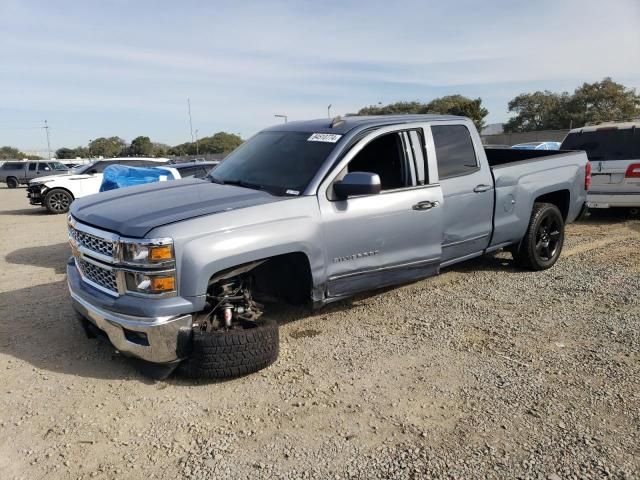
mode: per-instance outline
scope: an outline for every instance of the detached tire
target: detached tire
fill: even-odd
[[[518,266],[535,271],[545,270],[553,266],[559,257],[564,243],[564,222],[561,212],[555,205],[546,203],[535,203],[532,212],[527,231],[517,250],[513,250],[514,260]]]
[[[43,204],[50,213],[55,214],[60,214],[67,213],[74,197],[68,191],[61,189],[53,189],[45,195]]]
[[[277,359],[279,351],[279,335],[278,324],[273,320],[258,322],[254,328],[237,329],[228,331],[212,332],[193,331],[192,346],[189,358],[182,362],[178,368],[179,374],[192,378],[225,378],[236,377],[255,372],[268,366]]]
[[[19,185],[19,183],[17,179],[13,177],[10,177],[6,179],[6,183],[8,188],[13,189],[17,188]]]

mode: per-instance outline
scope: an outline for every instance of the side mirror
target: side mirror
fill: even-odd
[[[350,172],[340,181],[335,182],[333,186],[335,194],[338,199],[343,200],[351,196],[378,194],[381,190],[381,183],[379,175],[371,172]]]

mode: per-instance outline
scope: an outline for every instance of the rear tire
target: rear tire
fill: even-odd
[[[243,328],[225,331],[193,331],[191,350],[188,358],[178,366],[178,373],[184,376],[192,378],[229,378],[249,374],[269,366],[277,359],[279,351],[279,336],[278,325],[274,320],[258,321],[253,328]]]
[[[60,214],[67,213],[73,200],[73,196],[65,190],[59,189],[53,189],[45,195],[43,204],[51,214]]]
[[[544,270],[553,266],[559,257],[564,243],[564,222],[561,212],[555,205],[546,203],[535,203],[532,212],[528,228],[526,233],[514,255],[515,263],[520,267],[536,271]]]
[[[19,182],[18,181],[15,177],[10,177],[6,179],[6,181],[7,187],[11,189],[17,188],[19,186]]]

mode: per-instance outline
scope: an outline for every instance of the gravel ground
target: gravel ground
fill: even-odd
[[[640,478],[640,336],[640,220],[606,213],[569,227],[565,251],[555,268],[538,274],[516,270],[505,253],[451,268],[434,278],[347,301],[316,312],[283,307],[272,314],[281,322],[281,356],[273,366],[254,375],[223,382],[196,382],[176,377],[159,383],[145,379],[106,343],[86,339],[74,321],[68,301],[63,267],[69,252],[65,240],[65,219],[28,206],[24,189],[0,191],[0,247],[2,251],[0,287],[0,479],[346,478]]]

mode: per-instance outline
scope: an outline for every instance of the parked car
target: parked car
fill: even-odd
[[[589,208],[626,207],[636,209],[640,208],[640,121],[630,122],[606,123],[593,126],[588,126],[571,130],[562,143],[562,150],[584,150],[592,165],[592,186],[588,193],[587,204]]]
[[[134,157],[130,158],[119,158],[101,159],[75,169],[68,173],[63,175],[38,177],[29,182],[27,195],[31,205],[44,206],[50,213],[59,214],[67,212],[72,202],[76,199],[99,192],[104,169],[111,165],[119,164],[131,166],[155,166],[167,163],[168,159],[158,158],[143,158]]]
[[[102,182],[99,191],[102,192],[120,188],[140,185],[162,181],[190,178],[205,178],[213,168],[220,163],[216,161],[209,162],[195,161],[193,162],[154,167],[131,167],[123,165],[111,165],[104,170]]]
[[[58,161],[38,160],[32,161],[5,161],[0,167],[0,180],[6,183],[8,188],[15,188],[22,184],[26,184],[31,180],[39,176],[45,175],[52,176],[64,174],[68,173],[68,168]]]
[[[559,150],[560,148],[561,142],[551,141],[544,142],[530,142],[513,145],[511,148],[513,149],[530,150]]]
[[[167,375],[179,364],[183,374],[196,377],[236,376],[261,369],[274,361],[278,353],[278,324],[267,316],[260,300],[277,298],[321,306],[360,292],[439,274],[440,268],[504,248],[512,252],[517,265],[533,270],[544,270],[555,264],[563,247],[565,224],[574,221],[583,207],[589,182],[585,152],[566,152],[484,149],[473,122],[465,117],[434,115],[405,115],[291,122],[265,129],[233,151],[209,178],[155,183],[80,199],[72,204],[68,231],[73,254],[66,268],[71,300],[89,333],[100,328],[120,352],[152,363],[156,377]]]

